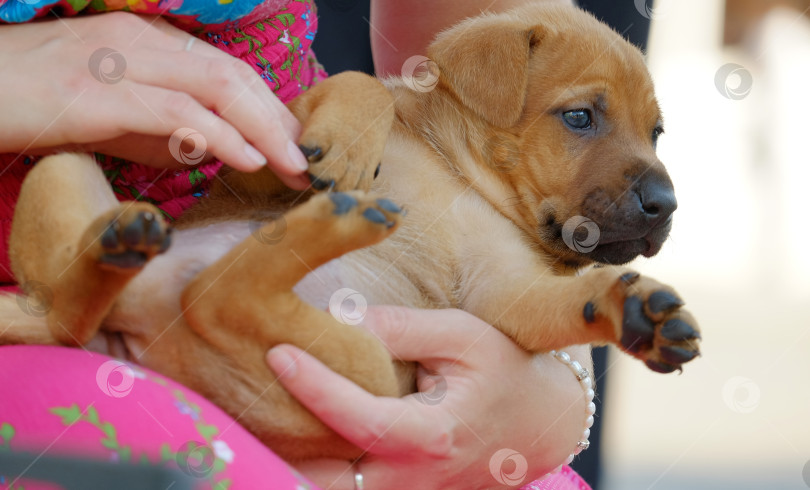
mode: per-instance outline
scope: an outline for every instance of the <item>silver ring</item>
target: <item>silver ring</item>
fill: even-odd
[[[188,52],[189,51],[190,51],[196,39],[195,37],[190,37],[185,46],[184,51]]]

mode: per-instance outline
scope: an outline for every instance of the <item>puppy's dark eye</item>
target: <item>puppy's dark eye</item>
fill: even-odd
[[[563,119],[568,126],[573,129],[580,130],[591,129],[592,119],[590,111],[585,109],[576,109],[578,110],[567,111],[562,114]]]
[[[657,126],[653,131],[651,137],[654,149],[657,145],[658,139],[660,135],[664,133],[664,131],[663,127],[659,126]]]

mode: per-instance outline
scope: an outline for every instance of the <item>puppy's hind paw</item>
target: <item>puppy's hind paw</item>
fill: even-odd
[[[143,203],[129,204],[123,205],[109,214],[98,219],[105,223],[99,237],[100,251],[97,262],[104,268],[131,270],[143,267],[147,261],[156,255],[167,250],[171,242],[172,228],[168,226],[157,208],[149,204]]]

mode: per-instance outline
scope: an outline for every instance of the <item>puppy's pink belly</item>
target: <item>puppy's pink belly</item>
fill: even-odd
[[[160,342],[168,329],[187,328],[182,313],[180,298],[183,290],[194,276],[226,254],[231,248],[249,236],[250,230],[247,222],[217,224],[195,229],[181,230],[174,234],[172,244],[167,252],[152,259],[128,285],[122,293],[104,323],[103,331],[92,341],[93,349],[113,355],[125,354],[132,357],[135,362],[156,342]]]

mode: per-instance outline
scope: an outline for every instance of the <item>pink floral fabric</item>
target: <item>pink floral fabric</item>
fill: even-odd
[[[38,7],[35,17],[47,15],[49,8],[60,7],[67,13],[127,10],[142,13],[160,13],[176,24],[194,33],[201,39],[244,61],[254,68],[282,102],[286,102],[326,77],[326,73],[316,60],[311,47],[317,27],[317,18],[312,0],[296,0],[280,5],[278,0],[260,2],[253,0],[221,3],[215,0],[159,2],[98,0],[69,2],[41,1],[0,0],[0,20],[12,8]],[[175,219],[208,192],[210,183],[222,164],[215,162],[183,170],[157,169],[100,154],[95,154],[119,200],[142,200],[157,205],[169,220]],[[8,263],[7,246],[13,212],[23,178],[38,159],[30,156],[13,154],[0,154],[0,285],[14,282]]]
[[[303,490],[316,488],[221,410],[196,393],[150,370],[99,354],[71,348],[35,346],[0,346],[0,461],[4,453],[25,451],[52,456],[64,455],[127,465],[159,465],[180,470],[196,483],[194,489],[235,489],[272,488],[280,490]],[[19,475],[4,475],[0,472],[0,490],[54,488]]]

